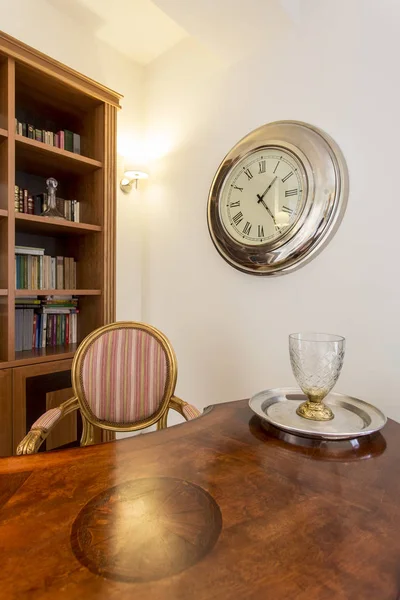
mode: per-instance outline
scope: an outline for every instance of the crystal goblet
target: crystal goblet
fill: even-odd
[[[291,364],[294,375],[300,387],[308,399],[297,408],[297,414],[304,418],[317,421],[324,421],[333,419],[334,415],[331,409],[323,403],[323,400],[332,389],[336,383],[340,374],[345,354],[345,338],[338,335],[315,333],[295,333],[289,335],[289,348]]]

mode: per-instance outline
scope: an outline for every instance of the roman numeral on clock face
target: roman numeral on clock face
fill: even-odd
[[[242,220],[243,220],[243,216],[242,212],[238,212],[233,218],[233,222],[234,222],[237,227]]]
[[[249,235],[252,227],[252,225],[247,221],[243,229],[243,233],[246,235]]]
[[[258,225],[258,236],[259,238],[263,238],[264,236],[264,229],[262,225]]]
[[[253,176],[250,170],[248,168],[244,170],[244,172],[248,178],[248,180],[252,179],[253,177]]]
[[[282,177],[282,181],[283,183],[285,182],[293,175],[293,171],[291,171],[291,172],[287,174],[283,179]]]
[[[239,207],[240,207],[240,201],[235,201],[230,203],[230,208]]]
[[[266,171],[266,160],[261,160],[259,163],[259,174],[267,172]]]
[[[242,192],[243,190],[244,189],[235,185],[231,186],[235,189],[236,189]]]
[[[282,206],[282,211],[290,215],[294,214],[293,213],[293,209],[290,208],[285,206]]]
[[[285,192],[285,197],[287,197],[294,196],[298,194],[298,189],[296,188],[297,189],[287,190]]]

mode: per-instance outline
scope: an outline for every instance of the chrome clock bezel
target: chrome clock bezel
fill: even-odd
[[[221,256],[230,264],[237,269],[250,274],[261,275],[278,275],[296,270],[311,260],[324,248],[334,235],[344,215],[347,203],[349,186],[347,165],[341,150],[330,136],[318,128],[300,121],[278,121],[263,126],[253,131],[242,139],[226,156],[219,167],[211,185],[208,201],[208,225],[211,238]],[[231,171],[240,160],[265,147],[279,148],[293,156],[303,169],[302,175],[308,188],[304,192],[302,209],[296,221],[278,239],[258,245],[250,245],[236,241],[227,232],[221,218],[220,207],[223,196],[224,184]]]

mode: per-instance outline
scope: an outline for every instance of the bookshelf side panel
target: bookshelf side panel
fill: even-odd
[[[104,213],[103,232],[103,246],[104,250],[103,259],[103,297],[104,323],[110,323],[115,321],[116,292],[116,177],[116,120],[117,112],[116,108],[107,104],[104,107],[104,167],[103,171],[104,175],[103,182]]]
[[[15,311],[14,307],[15,301],[15,210],[15,108],[15,62],[12,58],[8,58],[7,68],[8,90],[8,182],[8,282],[8,360],[13,360],[15,355]]]
[[[2,57],[0,63],[0,128],[4,129],[8,128],[7,116],[8,110],[7,111],[8,89],[8,61],[6,57]]]

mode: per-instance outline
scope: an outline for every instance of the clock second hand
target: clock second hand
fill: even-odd
[[[273,221],[275,226],[280,233],[281,231],[281,229],[277,226],[276,221],[274,216],[265,202],[262,197],[257,194],[258,199],[259,198],[258,202],[260,203],[261,202],[271,217]]]

